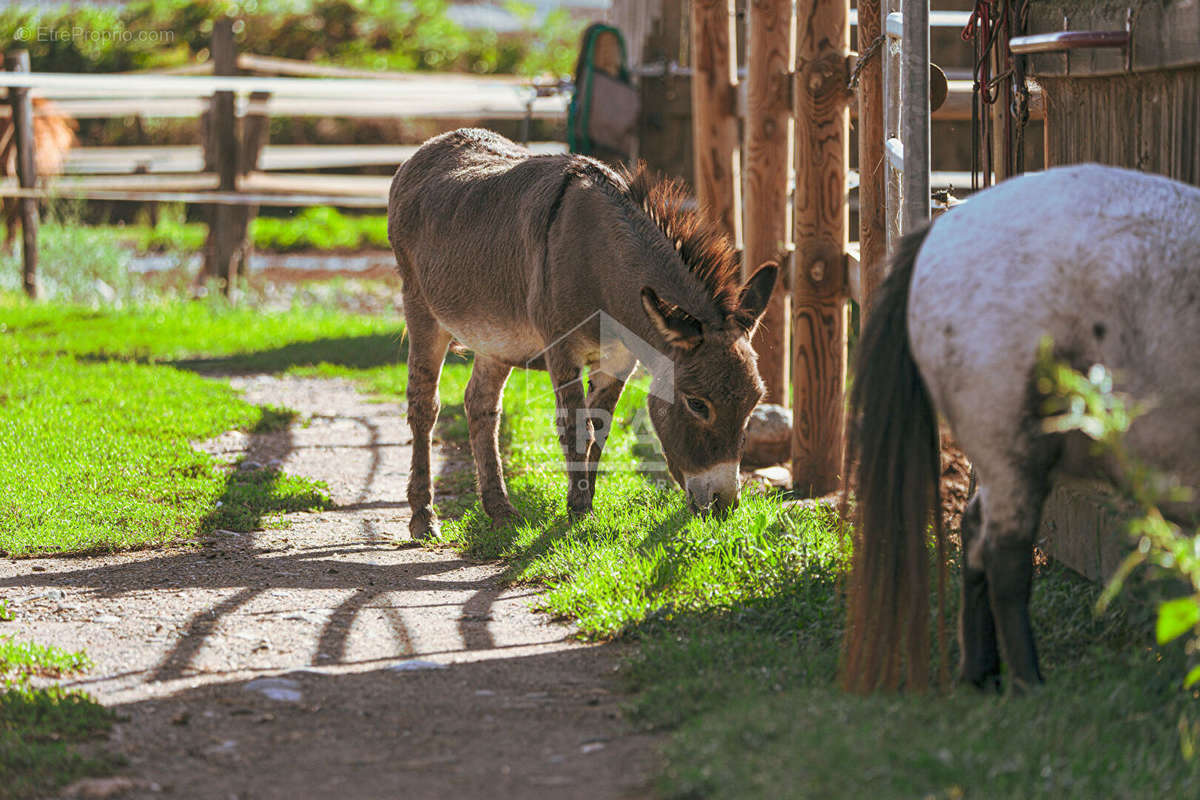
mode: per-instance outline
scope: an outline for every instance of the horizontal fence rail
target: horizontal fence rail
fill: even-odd
[[[318,116],[430,118],[557,119],[566,114],[568,99],[561,93],[545,95],[529,82],[519,83],[507,78],[451,75],[415,75],[403,78],[331,78],[134,74],[0,73],[0,86],[35,89],[38,95],[55,101],[61,113],[77,118],[102,118],[122,116],[188,117],[202,114],[215,91],[234,92],[239,116],[254,113],[266,113],[277,116]],[[249,93],[269,93],[268,100],[250,101]]]
[[[1069,50],[1128,46],[1131,34],[1127,31],[1063,31],[1060,32],[1014,37],[1009,41],[1010,50],[1016,54],[1028,54],[1052,52],[1060,52]]]

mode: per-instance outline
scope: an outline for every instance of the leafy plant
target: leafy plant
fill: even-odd
[[[0,37],[28,48],[34,71],[108,72],[169,67],[207,58],[214,20],[227,15],[236,19],[235,33],[243,51],[368,69],[409,71],[426,70],[484,73],[562,74],[570,70],[582,25],[564,12],[552,12],[537,26],[530,8],[526,14],[528,29],[520,36],[502,36],[491,30],[466,30],[449,16],[447,0],[412,0],[403,3],[369,0],[135,0],[119,7],[65,6],[60,8],[14,7],[0,11]]]
[[[1145,465],[1131,454],[1123,441],[1133,421],[1147,409],[1114,389],[1113,376],[1102,364],[1093,365],[1085,376],[1053,357],[1052,343],[1047,337],[1040,345],[1037,386],[1043,397],[1044,429],[1055,432],[1078,430],[1094,440],[1096,451],[1112,457],[1122,477],[1122,490],[1136,505],[1141,513],[1129,522],[1129,531],[1139,544],[1118,569],[1098,602],[1102,609],[1114,598],[1133,571],[1147,563],[1163,574],[1182,579],[1192,587],[1192,594],[1162,602],[1157,609],[1156,638],[1161,645],[1190,634],[1188,652],[1200,651],[1200,529],[1189,533],[1162,516],[1161,504],[1188,500],[1192,490],[1180,485],[1168,476]],[[1200,664],[1189,669],[1183,685],[1188,688],[1200,683]]]

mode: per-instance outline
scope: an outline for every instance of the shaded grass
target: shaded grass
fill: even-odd
[[[58,648],[17,641],[5,636],[0,638],[0,777],[0,799],[5,800],[41,796],[75,779],[109,772],[117,764],[112,757],[84,756],[69,746],[93,739],[109,730],[114,716],[84,692],[64,689],[58,686],[35,687],[30,684],[30,676],[62,676],[76,673],[90,667],[90,662],[82,652],[67,652]]]

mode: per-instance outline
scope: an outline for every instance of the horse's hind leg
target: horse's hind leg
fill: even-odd
[[[976,568],[980,557],[986,574],[988,595],[1003,657],[1008,667],[1014,690],[1030,688],[1042,682],[1029,612],[1033,570],[1033,546],[1043,504],[1048,491],[1048,453],[1040,453],[996,474],[987,474],[981,489],[984,519],[980,544],[968,552],[968,566]]]
[[[504,480],[498,445],[498,438],[502,393],[512,367],[477,354],[471,376],[466,389],[464,403],[469,425],[471,443],[478,476],[480,493],[484,510],[492,520],[502,521],[516,517],[516,512],[509,499]]]
[[[432,479],[431,474],[432,432],[440,410],[438,387],[443,363],[451,338],[440,326],[415,288],[410,290],[407,280],[403,287],[404,310],[409,341],[408,360],[408,419],[412,434],[412,460],[407,493],[412,516],[409,524],[410,534],[415,539],[426,538],[437,534],[437,523],[432,507]]]
[[[994,620],[988,596],[988,585],[985,569],[971,567],[967,554],[978,545],[978,538],[981,534],[982,518],[980,495],[976,492],[967,507],[962,519],[962,600],[959,623],[959,635],[961,656],[960,671],[961,679],[978,687],[999,689],[1000,662]]]

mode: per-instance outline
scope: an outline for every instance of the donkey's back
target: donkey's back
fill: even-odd
[[[544,305],[540,296],[542,269],[547,257],[547,232],[570,176],[582,157],[564,155],[536,156],[493,132],[464,128],[429,140],[398,170],[392,182],[389,201],[389,237],[404,281],[406,304],[419,299],[441,325],[468,348],[518,366],[541,351],[546,344],[531,319],[531,311]]]

